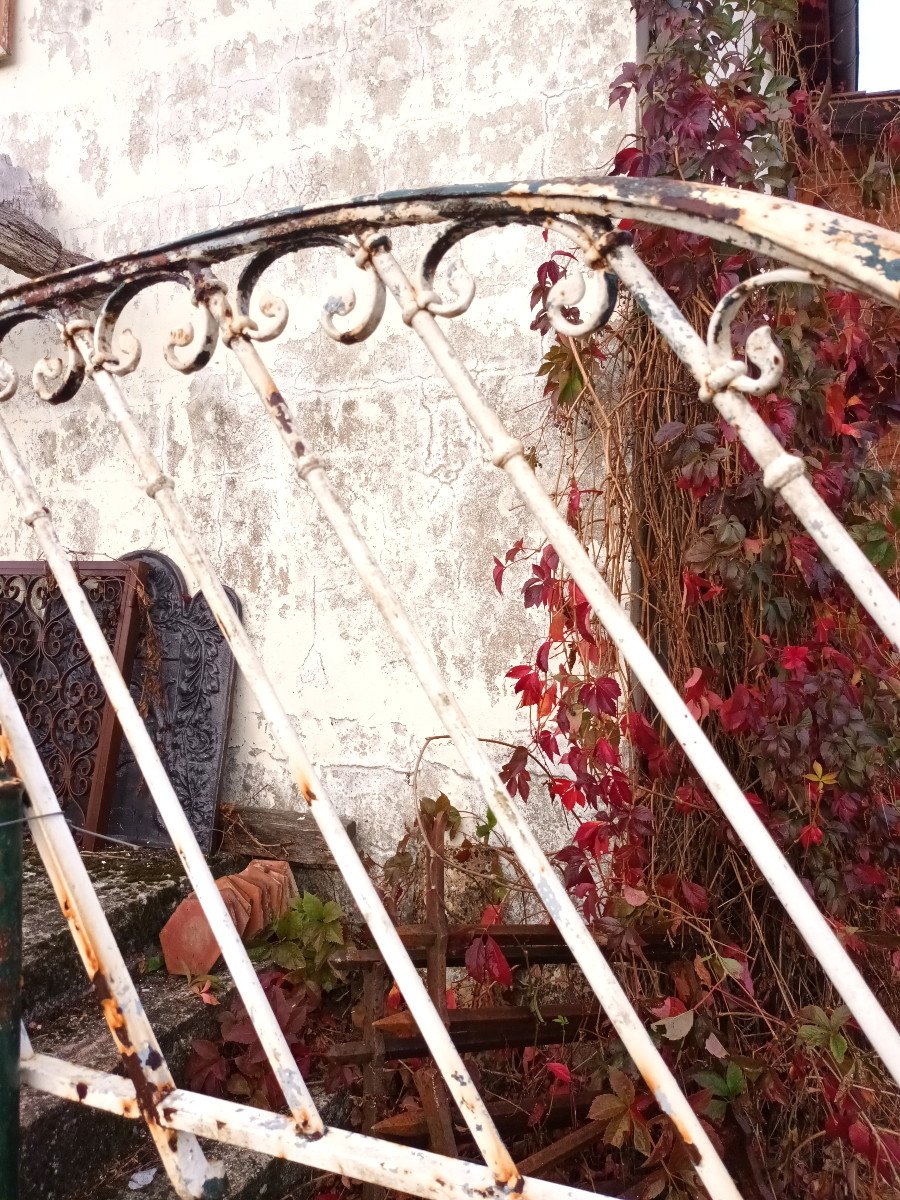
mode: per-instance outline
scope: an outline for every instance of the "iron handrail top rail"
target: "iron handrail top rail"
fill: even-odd
[[[17,322],[15,317],[106,295],[119,286],[158,273],[196,270],[237,257],[332,244],[341,236],[376,229],[453,221],[474,229],[515,223],[540,224],[553,217],[636,220],[713,238],[797,266],[900,307],[900,234],[875,225],[786,199],[738,189],[668,180],[586,175],[559,179],[448,186],[389,192],[282,210],[177,239],[161,246],[76,266],[0,291],[0,335]]]

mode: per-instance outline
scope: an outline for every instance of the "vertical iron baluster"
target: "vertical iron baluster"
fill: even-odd
[[[208,559],[182,505],[132,413],[117,379],[93,363],[93,341],[87,332],[77,327],[73,337],[110,413],[145,480],[147,493],[156,501],[239,665],[287,758],[292,775],[339,866],[350,891],[424,1036],[433,1050],[435,1060],[479,1150],[500,1185],[515,1187],[520,1179],[513,1160],[446,1029],[432,1005],[426,989],[384,907],[341,818],[319,779],[254,647]],[[172,839],[180,853],[189,838],[192,850],[198,848],[188,826],[183,837]],[[211,910],[206,896],[197,891],[205,910]],[[138,734],[147,735],[135,710]],[[242,338],[237,339],[236,346],[250,345]],[[126,735],[134,748],[133,738],[126,726]]]

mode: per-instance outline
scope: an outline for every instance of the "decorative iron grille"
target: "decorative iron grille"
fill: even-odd
[[[471,1133],[485,1165],[457,1160],[325,1126],[266,1000],[153,744],[7,425],[0,418],[0,459],[81,634],[259,1035],[291,1114],[283,1117],[176,1087],[64,821],[44,820],[61,810],[5,677],[0,676],[1,756],[27,786],[30,826],[127,1069],[126,1079],[32,1053],[25,1038],[22,1078],[25,1084],[148,1123],[173,1186],[182,1198],[222,1194],[221,1172],[201,1151],[197,1136],[228,1142],[422,1197],[501,1197],[512,1193],[543,1200],[583,1193],[520,1175],[308,756],[175,491],[130,409],[119,380],[137,368],[141,346],[118,322],[128,302],[147,286],[170,282],[186,288],[199,314],[198,328],[175,331],[164,353],[169,365],[186,374],[206,367],[220,338],[248,377],[286,446],[290,460],[319,503],[604,1010],[654,1095],[686,1144],[700,1180],[713,1200],[738,1200],[739,1193],[708,1136],[476,738],[420,635],[382,574],[256,347],[281,335],[289,315],[282,299],[254,297],[264,272],[282,255],[328,245],[352,256],[369,295],[328,298],[320,323],[338,343],[359,343],[379,325],[390,293],[403,320],[424,344],[488,447],[492,462],[506,473],[637,678],[895,1079],[900,1083],[900,1036],[529,465],[523,448],[488,405],[437,321],[463,315],[474,296],[474,282],[460,269],[448,271],[448,298],[440,296],[435,274],[452,247],[474,231],[517,223],[552,228],[580,249],[589,274],[562,279],[550,292],[547,310],[556,329],[577,336],[611,317],[618,286],[630,292],[694,375],[702,396],[730,423],[763,471],[764,484],[778,492],[888,637],[900,647],[900,603],[814,490],[801,461],[784,450],[748,400],[775,388],[783,368],[782,355],[766,327],[748,337],[745,362],[731,350],[731,324],[753,291],[787,282],[846,287],[900,305],[900,236],[857,221],[763,195],[668,182],[589,178],[391,194],[282,212],[29,283],[0,295],[0,338],[22,321],[56,319],[63,339],[62,354],[37,363],[32,377],[38,396],[54,404],[69,400],[88,376],[93,381],[207,601],[288,761],[298,792],[307,803]],[[790,264],[742,283],[720,301],[704,338],[692,328],[613,222],[624,217],[711,237]],[[441,228],[411,276],[391,252],[390,228],[432,224]],[[214,274],[214,267],[236,257],[248,257],[233,292]],[[13,396],[17,382],[10,366],[0,359],[0,400]]]
[[[6,672],[45,767],[68,819],[85,832],[82,847],[94,849],[93,831],[105,831],[112,798],[121,730],[59,588],[44,562],[0,562],[0,667]],[[82,562],[74,564],[82,585],[121,672],[129,679],[138,634],[139,616],[136,594],[146,575],[146,567],[118,562]]]

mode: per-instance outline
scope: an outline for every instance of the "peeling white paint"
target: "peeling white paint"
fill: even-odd
[[[579,173],[608,164],[626,128],[620,113],[607,111],[608,83],[634,47],[629,0],[575,0],[557,8],[535,0],[351,0],[346,4],[212,0],[100,6],[36,0],[18,8],[13,57],[0,68],[4,150],[33,179],[19,190],[20,200],[71,247],[98,258],[294,203],[428,184]],[[438,731],[437,722],[311,501],[297,482],[257,401],[220,348],[213,365],[187,382],[162,366],[163,334],[187,319],[183,300],[163,291],[138,301],[133,325],[145,343],[145,362],[124,385],[164,467],[174,478],[220,573],[242,596],[248,626],[336,800],[374,853],[388,852],[413,810],[409,775],[425,737]],[[310,446],[323,455],[357,522],[428,637],[453,688],[482,736],[515,739],[521,720],[502,675],[534,643],[536,628],[514,599],[500,600],[490,583],[491,558],[528,530],[507,483],[486,462],[478,440],[422,347],[392,312],[374,338],[358,347],[337,346],[318,331],[317,312],[331,276],[353,268],[323,251],[272,269],[270,284],[292,307],[286,335],[263,350]],[[62,410],[39,405],[25,385],[5,412],[42,491],[52,496],[59,532],[73,552],[95,558],[147,546],[178,557],[90,387]],[[512,230],[470,239],[461,252],[480,289],[470,313],[451,325],[451,335],[500,414],[524,440],[536,420],[538,336],[528,331],[528,292],[544,247],[535,231]],[[259,804],[290,804],[291,790],[253,701],[238,684],[225,798]],[[473,800],[445,743],[438,743],[421,779],[425,790],[443,788],[464,808]],[[15,519],[11,489],[0,486],[4,556],[33,556],[35,543]],[[37,343],[19,332],[10,339],[10,356],[27,379]],[[411,265],[422,244],[422,233],[396,237],[397,254]],[[552,842],[553,823],[537,792],[528,815]]]

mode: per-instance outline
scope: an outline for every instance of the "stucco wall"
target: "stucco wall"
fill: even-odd
[[[1,150],[28,173],[19,200],[74,248],[98,258],[292,203],[434,183],[497,180],[598,170],[609,161],[624,130],[623,117],[606,109],[607,86],[619,63],[632,56],[634,32],[629,0],[478,0],[355,0],[314,4],[301,0],[151,0],[77,4],[67,0],[21,0],[17,8],[13,58],[0,67]],[[212,367],[186,381],[161,365],[161,335],[187,316],[167,292],[137,302],[134,326],[145,344],[145,362],[124,386],[195,520],[218,570],[243,598],[247,623],[343,813],[357,817],[365,843],[378,854],[389,850],[412,810],[410,771],[436,720],[287,461],[248,386],[220,347]],[[263,352],[297,413],[308,444],[322,452],[359,525],[421,625],[481,736],[514,738],[519,716],[503,674],[534,643],[535,630],[516,601],[499,599],[490,583],[491,556],[532,529],[425,352],[390,308],[380,332],[358,349],[335,346],[316,327],[327,278],[344,267],[330,255],[273,270],[272,283],[292,306],[288,330]],[[62,411],[38,404],[26,383],[5,411],[71,551],[96,558],[146,546],[180,557],[90,387]],[[489,398],[525,439],[539,418],[538,335],[528,332],[528,292],[544,247],[534,231],[473,238],[461,255],[480,286],[477,302],[449,331]],[[225,798],[263,804],[292,804],[287,778],[251,695],[238,684]],[[471,800],[454,757],[438,743],[420,780],[425,792],[442,786],[461,807]],[[35,543],[17,522],[10,488],[0,483],[1,554],[32,557]],[[34,345],[18,334],[10,340],[10,358],[28,374]],[[530,816],[552,842],[552,822],[536,795]],[[399,238],[398,250],[411,267],[422,239]]]

